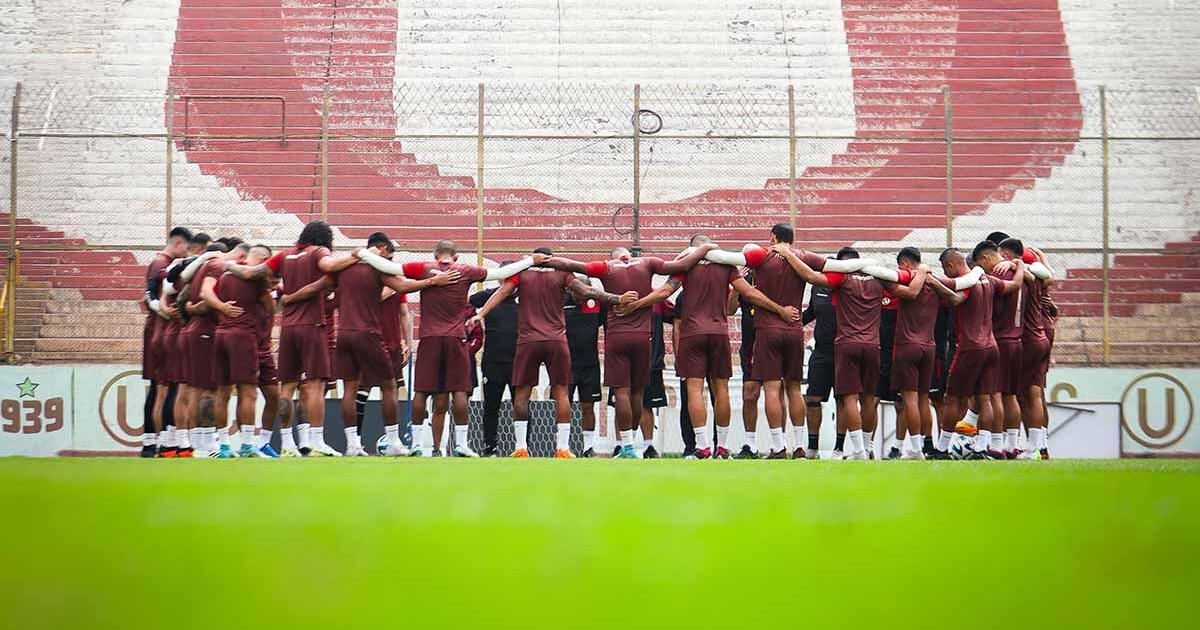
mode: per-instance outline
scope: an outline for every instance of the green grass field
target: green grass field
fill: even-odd
[[[153,461],[136,460],[0,459],[7,527],[0,604],[6,628],[107,627],[455,626],[664,627],[841,626],[973,626],[1174,627],[1195,624],[1200,573],[1200,461],[921,462],[755,462],[487,460]]]

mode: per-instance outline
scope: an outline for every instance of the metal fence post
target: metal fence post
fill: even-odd
[[[640,194],[641,190],[640,157],[640,84],[635,84],[634,89],[633,103],[634,109],[632,122],[633,130],[633,163],[634,169],[632,219],[632,254],[639,257],[642,252],[640,234]]]
[[[173,159],[175,100],[173,89],[168,89],[167,100],[166,151],[165,214],[165,234],[169,234],[173,227]]]
[[[485,85],[481,82],[478,86],[477,124],[477,157],[476,180],[476,229],[477,251],[477,266],[483,266],[484,262],[484,172],[484,127]]]
[[[787,90],[788,102],[789,137],[789,188],[788,201],[790,225],[795,232],[797,225],[796,180],[797,162],[796,158],[797,150],[796,124],[795,113],[794,86],[789,85]]]
[[[4,349],[9,363],[15,363],[15,296],[18,273],[16,265],[17,257],[18,142],[22,84],[17,82],[12,101],[10,140],[10,188],[9,239],[7,251],[7,280],[5,294]]]
[[[949,85],[943,85],[942,90],[944,109],[945,162],[946,168],[945,178],[946,190],[945,215],[946,237],[946,248],[953,246],[953,154],[953,121],[950,89]]]
[[[329,137],[328,130],[329,108],[329,85],[326,81],[323,90],[321,125],[320,172],[320,184],[321,190],[320,213],[321,221],[328,221],[328,147]]]
[[[1111,365],[1110,320],[1110,203],[1109,141],[1106,88],[1103,84],[1099,87],[1102,147],[1102,310],[1103,335],[1102,340],[1103,360],[1105,365]]]

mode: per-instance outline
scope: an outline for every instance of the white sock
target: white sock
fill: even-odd
[[[456,425],[454,427],[454,435],[456,447],[469,448],[468,439],[468,425]],[[568,429],[570,425],[567,425]]]
[[[635,432],[632,430],[627,430],[625,431],[619,431],[619,438],[621,446],[633,446],[635,438],[634,436]]]
[[[696,440],[696,447],[698,450],[711,449],[712,445],[711,442],[711,436],[708,431],[707,424],[706,426],[694,428]]]
[[[310,448],[319,448],[325,444],[324,435],[324,427],[310,427],[309,432],[309,442]]]
[[[311,448],[311,425],[307,423],[302,423],[297,425],[298,444],[300,448]]]
[[[166,431],[160,432],[158,435],[158,445],[170,448],[176,448],[177,444],[176,429],[173,427],[168,427]]]
[[[357,427],[352,426],[344,429],[345,436],[348,450],[359,444],[358,430]]]
[[[770,428],[769,431],[771,446],[772,451],[777,451],[786,449],[786,445],[784,439],[783,428]]]
[[[569,442],[571,430],[571,424],[569,423],[560,423],[556,425],[556,450],[569,450]]]
[[[1046,430],[1043,428],[1030,429],[1029,444],[1028,448],[1033,449],[1038,449],[1047,448],[1047,437]]]
[[[142,437],[142,446],[156,446],[158,441],[158,433],[144,433]]]
[[[987,450],[990,446],[991,432],[987,430],[980,429],[977,434],[973,447],[975,451],[980,452]]]
[[[994,432],[991,437],[989,449],[1002,452],[1004,444],[1005,433],[1001,432]]]
[[[808,440],[808,431],[806,426],[797,427],[793,426],[792,429],[792,433],[794,445],[793,449],[806,449]]]
[[[643,451],[653,446],[653,439],[642,439],[642,449]]]
[[[979,417],[977,413],[973,411],[968,409],[965,415],[964,420],[965,423],[972,427],[977,427]]]
[[[584,450],[593,449],[595,444],[596,430],[584,430],[583,433]]]
[[[281,449],[286,450],[295,451],[297,448],[295,441],[293,430],[290,426],[287,428],[281,429],[280,433],[281,435]]]
[[[240,439],[242,444],[246,445],[250,445],[254,443],[254,439],[255,425],[240,425]]]
[[[864,434],[862,430],[849,431],[847,434],[847,438],[850,445],[850,453],[856,453],[861,452],[865,450],[864,441]]]
[[[940,431],[935,447],[936,451],[944,452],[948,451],[951,439],[951,432],[947,431]]]
[[[757,452],[757,445],[756,432],[748,431],[744,433],[745,439],[745,443],[753,452]]]
[[[260,449],[264,446],[269,445],[272,437],[272,431],[264,428],[260,431],[258,435],[257,445]]]
[[[1011,451],[1015,451],[1017,448],[1017,442],[1019,431],[1019,429],[1007,429],[1005,433],[1004,450]]]
[[[730,430],[729,426],[722,427],[719,424],[716,428],[716,445],[720,447],[727,447],[727,441]]]
[[[514,428],[516,449],[528,449],[527,438],[528,421],[523,421],[519,420],[514,422]]]
[[[424,424],[414,424],[412,427],[412,446],[416,449],[423,449],[425,446],[426,436],[428,429],[428,425]]]
[[[863,435],[864,445],[864,449],[868,451],[873,451],[874,447],[874,436],[873,432],[865,432],[864,430]]]
[[[179,429],[177,428],[175,432],[175,440],[179,448],[191,448],[190,432],[185,429]]]
[[[217,436],[219,440],[220,445],[225,446],[229,446],[229,433],[228,428],[220,428],[216,430]]]
[[[385,433],[389,442],[394,442],[399,441],[399,423],[385,426]]]
[[[917,453],[923,451],[924,440],[922,436],[918,435],[909,435],[907,440],[910,452]]]

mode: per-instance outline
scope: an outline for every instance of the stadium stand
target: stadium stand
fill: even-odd
[[[381,228],[417,252],[444,236],[473,242],[475,219],[474,142],[378,139],[462,112],[472,133],[476,82],[518,82],[518,87],[494,92],[490,125],[518,133],[580,125],[631,107],[572,85],[645,83],[644,101],[677,129],[704,130],[716,125],[705,108],[677,109],[661,82],[722,86],[754,97],[792,83],[801,102],[802,133],[853,136],[852,140],[807,143],[798,182],[799,240],[823,251],[846,244],[895,248],[910,241],[931,250],[942,242],[946,198],[942,85],[949,85],[953,100],[955,241],[969,244],[991,231],[1037,227],[1035,243],[1047,247],[1097,247],[1100,228],[1099,142],[1072,138],[1098,134],[1096,84],[1123,85],[1122,99],[1111,102],[1115,135],[1164,135],[1163,112],[1198,112],[1194,94],[1157,88],[1200,78],[1200,45],[1186,27],[1200,18],[1196,4],[1017,0],[807,0],[770,8],[730,8],[725,2],[678,2],[661,11],[519,2],[469,9],[451,0],[391,3],[374,0],[155,0],[93,6],[72,2],[0,2],[0,11],[19,36],[0,46],[0,64],[43,102],[22,113],[30,127],[50,118],[46,80],[89,81],[95,110],[78,113],[80,125],[111,128],[97,102],[133,98],[141,129],[161,132],[166,121],[191,133],[269,135],[279,128],[281,104],[275,100],[177,101],[163,117],[162,95],[283,96],[289,134],[320,134],[320,108],[328,85],[330,132],[356,136],[330,144],[329,218],[346,243]],[[1112,274],[1113,359],[1145,363],[1145,342],[1156,342],[1155,363],[1193,360],[1200,336],[1189,310],[1200,301],[1200,255],[1173,251],[1197,246],[1196,143],[1114,143],[1112,244],[1163,251],[1115,256]],[[109,140],[48,139],[44,146],[23,142],[19,239],[24,244],[153,243],[162,230],[162,143],[135,147]],[[658,253],[676,251],[687,234],[701,228],[729,245],[763,238],[764,226],[788,216],[787,154],[764,157],[761,143],[657,141],[643,200],[642,242]],[[320,210],[319,141],[193,139],[176,143],[175,222],[213,231],[228,228],[257,240],[285,243]],[[18,355],[32,361],[136,360],[140,341],[136,297],[146,251],[24,252],[18,307]],[[501,164],[552,163],[552,167],[499,169],[487,176],[488,247],[527,249],[548,242],[588,249],[626,240],[612,229],[612,210],[628,200],[629,162],[591,149],[561,158],[579,144],[495,141]],[[1100,256],[1055,256],[1066,277],[1054,294],[1062,310],[1055,356],[1061,364],[1099,361]],[[406,89],[444,85],[436,102],[404,103]],[[530,102],[548,86],[566,86],[555,103]],[[570,120],[521,112],[574,110]],[[594,177],[564,176],[562,170],[585,169]],[[96,212],[118,204],[125,212]]]

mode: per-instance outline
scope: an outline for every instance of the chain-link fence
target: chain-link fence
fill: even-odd
[[[5,350],[11,361],[136,361],[140,350],[138,296],[145,263],[172,225],[286,247],[307,220],[325,219],[336,227],[338,246],[349,246],[382,228],[415,258],[441,238],[453,238],[464,250],[496,261],[544,244],[566,253],[596,256],[619,243],[670,256],[695,232],[706,232],[728,246],[763,240],[772,222],[793,222],[802,246],[825,253],[850,243],[885,260],[903,243],[923,247],[930,262],[947,243],[966,248],[997,229],[1043,246],[1062,281],[1052,291],[1061,313],[1055,356],[1061,364],[1195,363],[1200,331],[1187,313],[1200,290],[1197,183],[1200,179],[1200,103],[1194,88],[1090,88],[1008,106],[966,92],[832,92],[774,86],[558,84],[398,84],[391,93],[316,85],[301,90],[262,90],[253,94],[114,92],[102,85],[54,84],[7,86],[0,95],[0,118],[9,122],[8,209]]]

